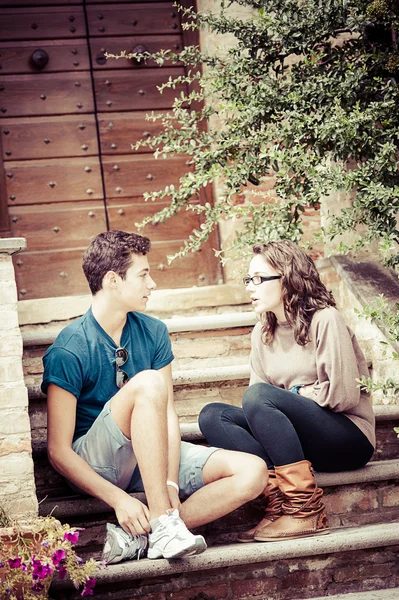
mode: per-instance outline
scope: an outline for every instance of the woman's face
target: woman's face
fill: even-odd
[[[266,312],[273,312],[276,316],[278,321],[282,322],[286,321],[282,296],[282,284],[281,279],[274,279],[255,285],[252,281],[245,287],[250,294],[251,300],[256,313],[259,314]],[[250,263],[248,275],[250,277],[257,275],[268,277],[271,276],[280,276],[281,274],[274,269],[263,257],[262,255],[256,254],[252,259]]]

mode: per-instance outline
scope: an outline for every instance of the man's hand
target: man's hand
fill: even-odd
[[[173,510],[176,509],[180,512],[181,506],[181,504],[177,490],[171,486],[168,486],[168,491],[170,503]]]
[[[151,529],[149,522],[150,514],[148,507],[122,490],[120,490],[120,495],[114,506],[115,513],[119,523],[124,530],[133,535],[137,535],[149,533]]]

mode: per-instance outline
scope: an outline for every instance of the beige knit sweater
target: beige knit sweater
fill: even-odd
[[[321,406],[344,414],[355,423],[375,448],[375,419],[369,395],[360,391],[356,379],[364,375],[368,377],[367,363],[353,333],[345,323],[340,313],[332,306],[314,313],[310,329],[310,342],[302,347],[295,342],[293,329],[287,323],[277,324],[273,341],[269,346],[261,342],[261,322],[257,323],[252,334],[252,347],[250,359],[250,383],[265,382],[288,390],[296,384],[313,385],[312,399]]]

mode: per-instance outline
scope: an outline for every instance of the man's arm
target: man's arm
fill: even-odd
[[[175,409],[173,392],[172,369],[170,364],[160,369],[159,372],[163,374],[167,386],[168,392],[167,418],[168,422],[168,475],[167,479],[178,484],[179,467],[180,461],[180,450],[181,440],[179,423],[177,414]],[[173,508],[180,508],[180,502],[177,491],[173,486],[168,486],[169,497]]]
[[[50,462],[53,468],[83,491],[105,502],[114,509],[119,522],[125,530],[134,534],[141,534],[149,531],[149,512],[147,507],[116,486],[106,480],[98,474],[79,456],[72,449],[72,442],[76,418],[76,409],[77,401],[74,395],[54,384],[50,384],[47,391],[47,408],[48,454]]]

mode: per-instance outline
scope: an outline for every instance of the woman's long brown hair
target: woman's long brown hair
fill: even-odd
[[[287,240],[265,243],[253,246],[253,253],[260,255],[282,276],[282,297],[286,319],[290,326],[294,328],[294,336],[297,343],[302,346],[306,345],[310,340],[309,331],[314,312],[329,306],[335,307],[336,303],[332,294],[320,280],[320,276],[313,261],[303,250],[293,243]],[[262,339],[265,344],[269,344],[273,341],[277,320],[274,312],[266,312],[261,315],[262,329]]]

